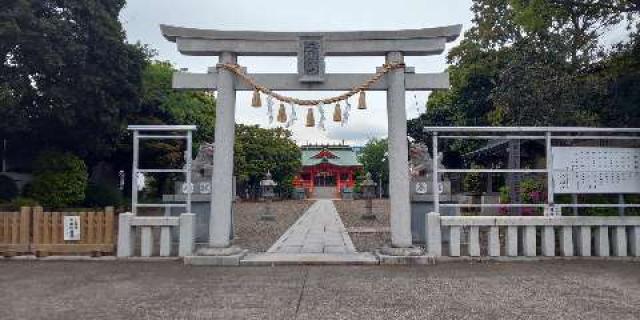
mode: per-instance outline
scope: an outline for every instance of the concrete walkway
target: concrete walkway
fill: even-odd
[[[290,254],[355,254],[356,250],[348,234],[332,201],[324,199],[315,202],[280,238],[267,252],[269,253]]]

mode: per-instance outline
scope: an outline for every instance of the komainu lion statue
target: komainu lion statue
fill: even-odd
[[[213,156],[215,151],[215,147],[213,143],[204,143],[200,145],[197,155],[192,162],[192,176],[203,177],[212,176],[213,172]]]
[[[429,151],[426,145],[419,143],[413,143],[410,148],[410,175],[415,177],[419,176],[423,176],[430,175],[433,170],[433,161]],[[442,162],[443,154],[439,153],[437,158],[438,164],[438,168],[444,169]],[[442,181],[443,177],[442,173],[439,173],[439,180]]]

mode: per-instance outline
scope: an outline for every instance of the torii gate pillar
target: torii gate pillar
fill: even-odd
[[[391,205],[390,220],[392,247],[408,247],[412,245],[411,224],[410,185],[408,163],[407,120],[405,106],[405,69],[397,69],[390,72],[387,76],[388,81],[387,98],[388,130],[388,151],[390,182],[389,188]],[[404,57],[401,52],[391,52],[386,55],[386,63],[404,63]]]
[[[209,229],[209,247],[226,247],[230,245],[231,218],[233,198],[233,184],[235,127],[235,115],[236,93],[234,82],[234,75],[229,71],[221,68],[218,72],[218,93],[216,105],[215,134],[215,144],[213,177],[215,185],[212,189],[212,200]],[[223,52],[219,57],[219,63],[236,63],[237,59],[235,54],[228,52]]]

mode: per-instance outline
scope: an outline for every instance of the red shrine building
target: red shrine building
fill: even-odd
[[[357,158],[357,149],[346,145],[306,145],[301,147],[302,155],[302,171],[294,180],[294,186],[300,188],[305,188],[306,194],[312,194],[320,188],[338,195],[345,188],[352,188],[355,186],[356,176],[362,171],[363,167]]]

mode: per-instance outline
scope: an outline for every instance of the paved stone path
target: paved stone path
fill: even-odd
[[[268,251],[268,253],[293,254],[355,254],[356,250],[348,234],[332,201],[324,199],[315,202],[280,238]]]

